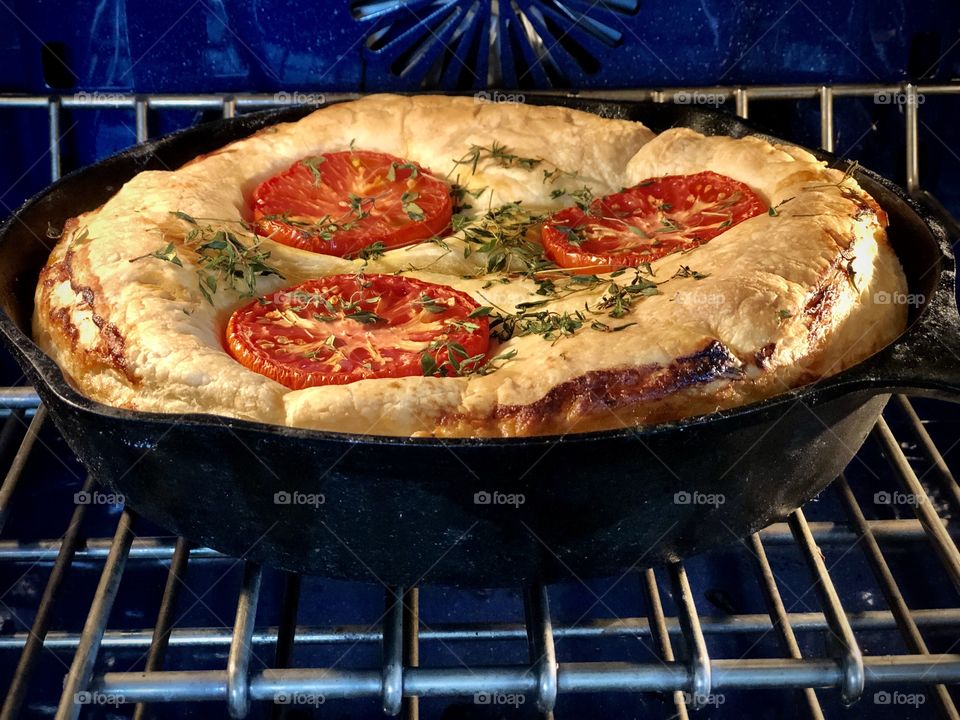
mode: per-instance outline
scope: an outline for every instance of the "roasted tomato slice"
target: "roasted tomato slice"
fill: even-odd
[[[382,243],[383,250],[404,245],[442,233],[451,223],[452,204],[448,185],[416,164],[388,154],[363,151],[344,151],[304,158],[258,186],[253,194],[253,208],[256,233],[284,244],[318,253],[340,256],[350,256],[375,243]]]
[[[594,199],[586,210],[580,207],[567,208],[552,215],[544,224],[541,236],[547,255],[560,266],[592,273],[637,265],[658,259],[670,253],[690,249],[705,243],[742,221],[767,211],[764,202],[746,185],[731,178],[707,171],[692,175],[666,176],[647,180],[635,186],[605,197]]]
[[[225,338],[231,354],[245,366],[293,389],[330,384],[344,384],[363,379],[397,377],[426,374],[453,375],[480,369],[489,345],[489,321],[482,313],[472,314],[480,306],[469,296],[452,288],[396,275],[347,275],[312,280],[257,300],[236,311],[229,320]]]

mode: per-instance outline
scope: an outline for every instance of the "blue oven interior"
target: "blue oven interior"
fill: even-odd
[[[815,86],[801,98],[750,97],[749,117],[780,135],[814,147],[822,144],[823,85],[918,83],[918,181],[955,213],[960,209],[960,95],[922,90],[952,80],[960,69],[960,5],[952,3],[672,0],[343,0],[309,3],[298,0],[131,2],[116,0],[77,3],[0,1],[0,132],[9,139],[0,169],[0,210],[8,214],[51,179],[50,112],[56,113],[60,169],[69,172],[144,138],[261,105],[316,101],[320,93],[501,88],[518,92],[574,88],[599,94],[634,88]],[[624,663],[656,668],[666,656],[657,636],[662,625],[677,661],[696,664],[684,619],[698,618],[710,657],[756,665],[791,655],[790,640],[776,624],[778,600],[802,658],[842,658],[811,569],[813,546],[796,539],[808,526],[861,651],[870,658],[914,654],[909,623],[915,623],[930,653],[954,658],[960,638],[955,519],[960,499],[950,468],[956,467],[960,417],[944,402],[896,399],[846,475],[791,520],[684,563],[693,607],[677,594],[683,583],[672,572],[635,570],[617,578],[583,578],[546,588],[559,663]],[[251,571],[243,561],[189,546],[137,517],[128,533],[120,504],[84,504],[87,476],[44,415],[25,402],[0,417],[0,519],[0,688],[9,689],[40,609],[49,610],[48,633],[22,697],[22,717],[53,717],[116,534],[133,540],[92,675],[153,669],[220,672],[227,665],[239,599],[250,598]],[[249,674],[280,666],[380,672],[384,629],[398,610],[386,608],[383,586],[294,576],[263,568],[256,610]],[[419,666],[467,672],[529,663],[526,629],[532,621],[521,589],[465,590],[426,586],[406,600],[418,606]],[[861,701],[846,710],[837,689],[728,689],[708,695],[698,717],[956,717],[957,687],[870,682]],[[832,101],[834,150],[906,185],[909,148],[903,139],[909,110],[901,92],[838,93]],[[559,717],[684,717],[688,711],[674,692],[560,693],[554,713]],[[408,717],[450,718],[539,717],[533,696],[433,697],[403,704]],[[376,691],[357,698],[282,697],[252,703],[251,717],[382,717],[384,699]],[[229,717],[225,701],[121,706],[96,693],[81,709],[84,717]],[[945,538],[924,530],[912,505],[894,501],[906,491],[897,453],[906,459],[948,530]],[[42,602],[59,549],[69,539],[78,548],[53,602]],[[153,629],[165,613],[173,630],[165,653],[151,652]],[[0,386],[20,385],[23,377],[8,357],[0,360]],[[725,111],[743,111],[747,104],[731,90],[713,101]],[[900,614],[884,567],[910,613]],[[176,99],[199,93],[203,100],[187,107]]]

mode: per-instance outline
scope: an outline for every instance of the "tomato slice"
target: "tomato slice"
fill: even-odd
[[[226,332],[227,347],[235,359],[247,367],[292,389],[331,384],[347,384],[362,379],[396,377],[426,374],[455,375],[481,368],[489,345],[489,322],[486,316],[470,316],[479,306],[469,295],[448,287],[401,276],[376,274],[360,275],[348,274],[311,280],[259,299],[232,313]]]
[[[375,243],[383,243],[383,249],[403,246],[441,233],[451,224],[452,202],[447,184],[416,164],[388,154],[364,151],[345,151],[307,157],[260,184],[253,194],[254,229],[256,233],[284,244],[318,253],[340,256],[352,255]]]
[[[746,185],[729,177],[706,171],[691,175],[666,176],[647,180],[635,186],[605,197],[594,199],[586,210],[580,207],[567,208],[552,215],[542,227],[541,240],[549,258],[562,267],[590,273],[638,265],[658,259],[671,253],[691,249],[707,242],[736,224],[766,211],[765,203]]]

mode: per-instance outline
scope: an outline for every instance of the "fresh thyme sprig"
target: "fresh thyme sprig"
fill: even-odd
[[[471,354],[459,343],[451,342],[447,336],[443,336],[431,343],[420,355],[421,370],[425,376],[464,376],[473,374],[488,375],[516,357],[517,353],[516,349],[511,349],[488,359],[485,353]],[[441,360],[440,355],[446,356]]]
[[[363,260],[365,265],[369,261],[381,258],[388,249],[383,241],[376,241],[358,250],[356,253],[349,253],[343,257],[346,259],[358,259]]]
[[[808,186],[804,188],[805,190],[810,189],[814,189],[830,187],[836,187],[842,189],[847,180],[851,179],[853,176],[860,168],[859,162],[855,160],[848,164],[841,179],[835,183],[825,183]]]
[[[518,201],[490,209],[483,215],[475,219],[458,213],[452,217],[453,232],[461,232],[468,245],[463,249],[465,258],[476,252],[486,253],[487,257],[486,273],[500,272],[519,265],[523,272],[528,274],[556,266],[545,257],[543,245],[527,237],[528,233],[535,225],[543,220],[543,216],[528,212]]]
[[[322,175],[319,166],[326,161],[323,156],[315,156],[304,158],[301,162],[311,173],[313,177],[313,183],[315,187],[319,187],[322,182]]]
[[[677,278],[691,278],[695,280],[701,280],[709,277],[709,273],[702,273],[693,269],[685,265],[680,265],[679,267],[672,277]]]
[[[602,332],[616,332],[636,323],[613,326],[598,320],[591,320],[589,315],[604,315],[616,319],[626,316],[633,308],[635,301],[641,297],[660,294],[658,284],[650,279],[652,271],[648,263],[633,269],[633,277],[622,286],[616,279],[626,273],[625,269],[612,274],[606,292],[594,306],[584,302],[584,309],[559,312],[545,308],[549,304],[574,293],[593,288],[606,281],[596,276],[572,276],[569,282],[558,289],[556,285],[544,286],[553,297],[515,304],[515,312],[508,311],[481,295],[490,305],[479,309],[491,318],[491,335],[501,341],[528,335],[538,335],[554,343],[564,338],[572,336],[585,327]]]
[[[455,166],[463,165],[470,166],[472,174],[476,173],[481,162],[488,160],[501,167],[509,168],[517,166],[527,170],[533,170],[541,164],[544,160],[537,158],[522,157],[511,152],[509,148],[493,140],[490,147],[471,145],[468,151],[459,159],[453,161]]]
[[[478,199],[487,191],[487,187],[482,187],[476,190],[472,190],[456,182],[451,185],[450,194],[453,204],[453,212],[457,214],[474,207],[467,202],[467,198]]]
[[[199,291],[209,303],[213,304],[213,294],[223,285],[240,293],[241,297],[249,297],[256,294],[257,278],[272,275],[282,278],[282,274],[274,267],[268,264],[270,252],[262,249],[260,237],[250,234],[247,241],[241,240],[240,233],[208,225],[201,225],[194,217],[179,211],[170,213],[191,227],[184,239],[185,246],[196,254]],[[169,241],[166,246],[145,255],[129,260],[134,262],[148,258],[155,258],[183,268],[183,263],[177,252],[177,247]]]

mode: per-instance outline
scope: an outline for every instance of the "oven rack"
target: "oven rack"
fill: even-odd
[[[836,485],[845,506],[846,522],[807,522],[802,509],[747,539],[770,613],[706,616],[698,614],[682,562],[668,568],[671,590],[679,608],[677,617],[665,615],[656,575],[649,569],[640,574],[650,616],[595,620],[583,625],[553,625],[545,587],[527,588],[525,623],[451,623],[419,629],[417,589],[388,588],[382,627],[355,625],[331,627],[298,626],[296,600],[285,604],[279,627],[254,627],[261,584],[261,568],[246,562],[234,628],[171,628],[179,583],[189,561],[231,561],[209,548],[192,548],[183,538],[135,537],[133,512],[123,511],[114,537],[83,540],[79,532],[88,505],[77,505],[64,538],[25,543],[5,540],[0,546],[0,563],[54,562],[31,630],[0,637],[0,651],[21,651],[20,662],[0,716],[15,718],[42,648],[74,653],[57,717],[79,717],[84,693],[123,698],[124,702],[226,701],[233,717],[244,717],[253,701],[283,702],[288,697],[349,698],[379,696],[387,713],[417,717],[410,701],[418,697],[520,693],[537,698],[538,708],[548,713],[560,692],[674,692],[678,716],[720,691],[753,688],[794,688],[804,690],[805,709],[810,717],[823,717],[814,688],[839,688],[848,702],[855,702],[867,686],[871,689],[908,683],[927,683],[943,718],[959,717],[945,685],[960,683],[960,653],[928,653],[920,630],[944,629],[960,632],[960,608],[909,610],[880,548],[928,542],[939,556],[948,579],[960,591],[960,554],[955,543],[959,533],[932,510],[933,502],[916,504],[917,519],[867,520],[843,476]],[[155,628],[140,630],[107,630],[110,611],[127,563],[170,560],[170,570]],[[384,665],[366,670],[281,667],[250,674],[249,661],[256,647],[285,647],[288,658],[293,645],[381,644]],[[846,613],[818,547],[859,541],[891,610]],[[526,639],[531,643],[531,665],[459,668],[420,668],[415,660],[422,644],[472,641],[493,643]],[[654,643],[663,657],[659,663],[558,663],[551,661],[555,639],[603,639],[637,636]],[[104,564],[99,584],[82,633],[57,632],[46,623],[70,565],[80,560]],[[820,605],[820,612],[787,613],[765,549],[794,544],[808,565]],[[784,649],[784,659],[729,659],[708,657],[705,639],[719,634],[763,634],[775,629]],[[12,411],[5,424],[27,428],[0,490],[0,516],[5,517],[14,491],[47,415],[41,405],[28,423],[23,407]],[[908,418],[910,433],[936,467],[937,490],[960,508],[960,490],[909,399],[898,395],[892,406]],[[163,671],[161,659],[168,648],[228,649],[227,669],[217,671]],[[874,431],[905,492],[927,494],[886,421],[881,418]],[[147,671],[93,674],[99,650],[123,648],[148,651]],[[854,631],[898,631],[912,655],[864,656],[858,646]],[[837,640],[838,654],[823,658],[801,658],[795,633],[825,632]],[[680,644],[689,649],[687,663],[673,660],[673,648]]]
[[[297,625],[299,577],[289,574],[282,616],[277,627],[258,627],[255,622],[263,571],[255,563],[245,563],[233,628],[172,628],[181,575],[189,562],[230,560],[207,548],[194,548],[183,538],[140,538],[134,534],[135,514],[124,509],[113,537],[83,539],[80,529],[88,506],[77,505],[63,538],[30,542],[0,541],[0,563],[53,562],[31,629],[0,637],[0,651],[21,653],[0,719],[17,717],[43,647],[73,653],[56,716],[59,720],[80,717],[83,694],[100,693],[138,704],[134,717],[143,717],[148,704],[179,701],[225,701],[232,717],[245,717],[255,701],[281,702],[294,695],[340,698],[380,697],[385,713],[417,717],[419,697],[455,697],[489,693],[520,693],[534,699],[541,713],[551,714],[559,694],[601,692],[671,692],[676,718],[707,704],[713,692],[744,688],[795,688],[801,692],[804,712],[813,718],[824,717],[815,688],[837,688],[846,704],[856,703],[866,689],[913,683],[924,685],[941,717],[960,718],[946,685],[960,683],[960,652],[930,653],[920,631],[939,628],[960,630],[960,608],[910,610],[888,564],[884,549],[918,543],[931,546],[953,588],[960,593],[958,534],[931,500],[913,505],[916,519],[868,520],[843,476],[835,484],[846,516],[839,522],[808,522],[802,510],[746,539],[769,614],[700,616],[682,561],[666,568],[678,615],[667,616],[657,575],[651,569],[639,573],[648,616],[553,626],[546,587],[526,587],[524,623],[474,623],[420,628],[418,588],[386,588],[384,614],[378,627],[355,626],[319,627]],[[717,87],[578,93],[583,96],[668,102],[680,92],[716,94],[734,100],[737,113],[746,118],[751,100],[820,98],[822,147],[834,150],[833,98],[894,92],[904,99],[907,189],[940,212],[953,230],[958,224],[920,187],[918,159],[918,94],[960,94],[960,84],[908,84]],[[238,112],[285,104],[280,95],[78,95],[68,96],[0,96],[0,108],[46,108],[49,133],[49,167],[52,180],[61,176],[60,138],[62,109],[110,108],[133,113],[138,143],[149,138],[148,113],[152,110],[215,110],[230,118]],[[162,559],[171,563],[155,627],[138,631],[108,630],[111,610],[128,563]],[[847,614],[818,545],[858,542],[890,609]],[[0,486],[0,528],[11,511],[11,501],[47,413],[31,388],[0,388],[5,427],[28,428]],[[495,643],[526,638],[530,649],[527,665],[449,668],[420,667],[420,644],[469,640]],[[606,638],[638,635],[652,641],[660,656],[657,663],[557,662],[554,644],[558,638]],[[50,615],[73,563],[81,560],[104,565],[82,632],[63,632],[49,627]],[[787,612],[765,550],[776,545],[794,545],[807,565],[821,612]],[[295,644],[380,644],[382,664],[362,670],[287,667]],[[907,419],[909,432],[932,465],[938,493],[960,510],[960,488],[909,399],[897,395],[889,408]],[[705,638],[720,634],[764,633],[775,629],[784,656],[778,659],[711,658]],[[886,420],[880,418],[873,432],[905,493],[931,499]],[[163,671],[164,654],[171,647],[222,648],[230,654],[223,670]],[[133,647],[149,651],[144,672],[98,672],[97,661],[101,649]],[[865,656],[858,643],[855,631],[896,629],[910,654]],[[801,657],[796,632],[824,632],[833,640],[828,657]],[[252,673],[250,656],[259,645],[276,647],[276,667]],[[327,94],[323,103],[356,95]]]

